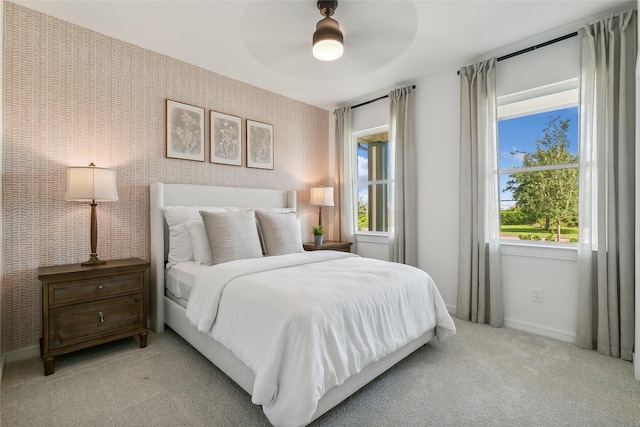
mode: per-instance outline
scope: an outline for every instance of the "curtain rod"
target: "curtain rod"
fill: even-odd
[[[577,31],[572,33],[561,36],[552,40],[535,45],[512,53],[502,56],[497,58],[497,61],[500,61],[512,58],[513,57],[536,50],[536,49],[544,47],[567,39],[577,36],[578,32]]]
[[[497,60],[499,62],[522,54],[527,53],[546,46],[577,36],[578,32],[577,31],[572,33],[564,35],[548,41],[538,44],[529,47],[509,54],[498,57]],[[456,73],[459,74],[459,71]]]
[[[382,99],[384,99],[389,97],[389,95],[386,95],[364,102],[361,103],[351,107],[351,109],[354,109],[359,107],[364,106]],[[414,89],[417,87],[414,85],[412,85],[412,89]]]

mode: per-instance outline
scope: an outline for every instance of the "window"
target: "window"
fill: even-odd
[[[354,133],[353,138],[356,151],[357,171],[354,186],[355,187],[357,220],[356,232],[388,232],[389,210],[389,183],[388,179],[389,161],[389,142],[388,125]]]
[[[498,100],[498,136],[501,239],[506,240],[521,240],[569,243],[578,241],[578,98],[577,81],[570,81],[524,93],[503,97]]]

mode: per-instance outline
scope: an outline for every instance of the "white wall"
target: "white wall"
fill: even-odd
[[[371,103],[352,109],[352,131],[357,132],[384,125],[388,125],[389,121],[389,106],[388,97]]]
[[[441,74],[424,77],[416,81],[415,102],[415,135],[418,146],[419,267],[427,271],[433,278],[450,310],[454,310],[456,305],[458,255],[459,157],[459,110],[460,106],[459,79],[454,69]],[[503,274],[505,325],[569,341],[574,339],[577,308],[577,270],[574,249],[560,256],[557,251],[535,248],[531,250],[503,250]],[[574,38],[535,52],[500,62],[498,66],[499,90],[504,94],[520,91],[577,76],[577,39]],[[534,287],[543,289],[543,303],[533,302],[531,292]]]
[[[415,115],[414,135],[417,146],[418,170],[418,267],[428,272],[434,280],[450,310],[455,310],[457,289],[458,229],[458,193],[459,171],[458,165],[459,151],[458,134],[459,124],[459,80],[454,70],[435,76],[426,77],[415,82],[416,86],[414,93]],[[389,107],[388,98],[352,110],[352,127],[354,132],[360,131],[387,124],[389,120]],[[357,253],[366,257],[388,260],[388,241],[386,237],[357,234]]]
[[[577,257],[575,248],[556,249],[547,247],[503,246],[502,253],[504,312],[504,325],[571,342],[575,341],[575,334],[577,318],[578,280]],[[502,96],[528,90],[579,77],[579,42],[577,36],[538,50],[499,62],[497,69],[497,96]],[[534,302],[532,296],[533,289],[540,289],[543,294],[543,303]]]
[[[459,79],[454,69],[441,74],[422,78],[416,81],[416,89],[414,93],[415,121],[414,136],[417,147],[418,171],[417,175],[418,189],[418,266],[432,276],[450,312],[455,310],[457,289],[458,247],[459,165],[459,112],[460,108]]]
[[[522,55],[499,62],[497,68],[497,85],[496,89],[498,97],[505,95],[543,86],[570,79],[577,78],[579,74],[579,44],[577,36]]]
[[[460,106],[459,79],[454,69],[440,74],[422,77],[415,81],[415,134],[418,162],[418,248],[419,266],[433,277],[450,311],[455,311],[457,290],[459,178],[459,110]],[[578,284],[576,254],[574,249],[525,248],[506,244],[502,250],[505,325],[568,341],[574,341],[577,315],[577,288]],[[573,38],[499,63],[498,68],[498,93],[503,95],[577,77],[579,66],[578,39]],[[388,103],[384,100],[353,110],[354,132],[388,123]],[[575,31],[577,24],[556,30],[555,34],[546,34],[502,49],[494,54],[500,56]],[[359,252],[366,256],[386,256],[386,247],[368,241],[359,243]],[[532,288],[540,288],[543,293],[543,303],[532,302]],[[638,243],[637,273],[640,278],[640,215],[636,230]],[[640,341],[640,310],[636,309],[636,346]],[[640,281],[636,281],[636,308],[640,307]],[[640,380],[640,360],[635,360],[635,377]],[[640,211],[640,179],[637,180],[638,207]],[[638,78],[638,91],[640,94],[640,72]],[[640,102],[637,113],[640,124]],[[640,149],[637,154],[640,171]]]
[[[528,247],[520,245],[503,245],[502,254],[504,321],[505,326],[527,331],[570,342],[575,342],[575,334],[577,322],[578,268],[576,250],[572,248]],[[533,302],[533,289],[542,291],[542,302]]]

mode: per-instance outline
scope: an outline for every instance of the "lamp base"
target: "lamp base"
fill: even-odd
[[[102,265],[106,264],[106,261],[98,259],[97,254],[91,254],[89,260],[82,263],[81,262],[81,266],[93,266]]]

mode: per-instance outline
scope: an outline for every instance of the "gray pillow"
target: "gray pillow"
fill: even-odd
[[[212,212],[200,211],[207,234],[211,248],[212,260],[213,265],[235,260],[261,257],[263,256],[256,225],[255,216],[253,211],[241,212]]]
[[[291,253],[304,252],[301,239],[300,225],[295,213],[277,213],[256,211],[256,215],[258,219],[260,234],[262,241],[264,251],[266,256],[287,254]]]

